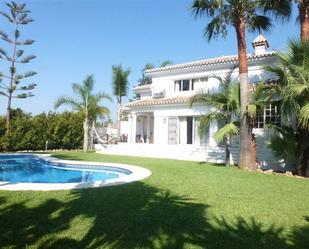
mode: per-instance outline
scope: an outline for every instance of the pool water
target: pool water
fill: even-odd
[[[89,165],[78,165],[58,163],[49,162],[39,157],[32,155],[0,155],[0,181],[16,183],[83,183],[101,181],[118,178],[132,173],[128,170],[114,167]]]

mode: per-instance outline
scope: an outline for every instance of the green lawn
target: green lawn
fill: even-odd
[[[309,248],[309,181],[281,176],[266,175],[241,171],[237,169],[183,161],[100,155],[92,153],[73,152],[75,153],[58,153],[54,155],[66,159],[127,163],[142,166],[151,170],[153,175],[143,181],[125,185],[83,190],[39,192],[16,192],[0,191],[0,248],[112,248],[116,249],[147,248],[215,248],[262,249]]]

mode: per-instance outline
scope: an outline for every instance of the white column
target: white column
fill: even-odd
[[[132,142],[132,115],[130,115],[132,114],[128,115],[128,132],[127,136],[128,136],[127,138],[127,142],[130,143]]]
[[[149,143],[150,141],[149,142],[150,136],[151,122],[151,118],[150,114],[148,115],[147,116],[147,141],[145,142]]]
[[[137,121],[137,117],[136,113],[132,113],[132,119],[131,134],[131,143],[136,143],[136,133]]]

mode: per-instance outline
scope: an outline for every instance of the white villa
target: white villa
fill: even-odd
[[[192,108],[188,105],[190,97],[198,91],[206,90],[213,91],[218,90],[218,80],[211,78],[206,81],[205,76],[214,75],[225,76],[238,61],[238,55],[231,55],[179,64],[152,69],[145,72],[152,80],[152,84],[134,87],[133,92],[140,95],[140,99],[128,103],[124,109],[127,114],[128,121],[122,123],[121,133],[127,137],[127,143],[120,143],[116,145],[97,145],[97,149],[102,153],[178,159],[224,163],[225,157],[225,148],[223,144],[217,144],[213,137],[220,124],[213,121],[205,131],[205,135],[201,138],[198,133],[199,117],[209,111],[208,107],[202,104],[194,104]],[[262,129],[266,123],[280,123],[280,110],[275,106],[269,105],[257,118],[254,130],[257,142],[257,158],[262,168],[280,167],[278,161],[267,147],[266,142],[270,136],[269,131]],[[253,42],[254,54],[248,54],[249,68],[249,79],[251,84],[264,80],[270,79],[271,76],[263,72],[262,65],[271,64],[276,62],[275,52],[266,50],[269,48],[268,41],[260,34]],[[232,145],[232,161],[237,164],[239,148],[238,138],[234,137]],[[236,80],[238,76],[237,68],[233,73]]]

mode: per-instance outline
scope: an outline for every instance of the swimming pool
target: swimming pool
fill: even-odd
[[[99,163],[76,161],[61,160],[44,155],[22,154],[0,154],[0,189],[9,190],[53,190],[79,188],[113,185],[126,183],[142,179],[149,176],[151,173],[150,171],[141,167],[121,164]]]

